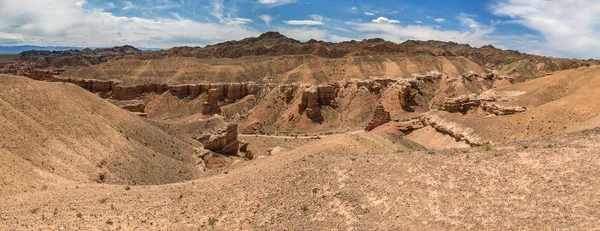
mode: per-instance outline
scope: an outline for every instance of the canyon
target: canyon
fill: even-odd
[[[143,51],[131,46],[65,51],[28,51],[0,62],[0,113],[0,164],[0,218],[0,227],[11,229],[55,229],[59,228],[82,229],[309,229],[317,227],[366,230],[384,227],[388,229],[543,229],[571,223],[575,229],[587,229],[597,224],[597,203],[592,193],[597,187],[598,162],[588,160],[596,158],[600,123],[600,102],[591,99],[600,98],[600,61],[545,57],[487,46],[477,47],[449,42],[410,40],[399,44],[376,38],[335,43],[312,40],[301,42],[273,31],[256,37],[201,47],[177,47],[166,50]]]

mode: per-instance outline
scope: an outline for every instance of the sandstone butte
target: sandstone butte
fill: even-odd
[[[597,159],[600,137],[600,100],[600,68],[598,60],[580,60],[539,56],[487,46],[477,47],[449,42],[411,40],[399,44],[379,39],[334,43],[312,40],[302,42],[271,31],[256,37],[199,47],[179,47],[158,51],[143,51],[131,46],[50,52],[28,51],[0,61],[0,108],[0,216],[0,230],[58,229],[111,230],[282,230],[473,229],[494,230],[521,229],[597,229],[600,222],[596,194],[600,186],[600,165]]]

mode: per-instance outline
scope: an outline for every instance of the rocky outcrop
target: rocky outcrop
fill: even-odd
[[[447,111],[453,113],[459,112],[460,113],[465,113],[472,108],[480,107],[481,101],[475,94],[471,94],[473,95],[462,95],[457,97],[451,98],[447,98],[444,102],[441,108],[441,110]]]
[[[204,148],[220,154],[233,155],[237,155],[238,153],[240,143],[238,140],[238,124],[230,124],[225,128],[211,134],[204,134],[195,138],[197,140],[203,144]]]
[[[413,131],[424,127],[421,121],[417,120],[416,121],[412,121],[400,122],[396,127],[399,131],[406,135],[407,134],[411,133]]]
[[[465,113],[470,110],[474,108],[480,108],[488,114],[503,115],[509,115],[524,112],[527,110],[525,107],[519,106],[506,106],[499,104],[496,102],[499,98],[492,95],[487,94],[483,94],[478,97],[475,93],[470,95],[464,95],[452,98],[447,98],[442,105],[441,110],[446,111],[453,113]]]
[[[219,104],[221,93],[218,89],[215,88],[213,89],[208,90],[207,94],[207,98],[205,102],[203,104],[202,114],[205,115],[210,115],[219,114],[221,113],[221,109],[219,106]]]
[[[318,98],[318,91],[316,87],[310,87],[312,88],[305,89],[302,93],[302,100],[299,106],[299,113],[301,114],[306,113],[307,117],[314,122],[319,123],[323,122],[324,119],[322,115],[320,110],[320,106]]]
[[[305,88],[302,93],[301,103],[299,105],[299,113],[301,114],[305,113],[313,122],[319,123],[323,122],[324,119],[321,113],[321,106],[326,105],[334,107],[336,106],[335,101],[339,88],[339,83],[332,83],[332,84],[313,86]]]
[[[481,146],[489,142],[485,141],[476,134],[472,128],[466,127],[452,121],[444,119],[445,112],[447,116],[447,112],[435,111],[431,111],[424,114],[420,117],[420,122],[425,126],[431,126],[439,132],[449,135],[457,140],[465,141],[467,143],[474,146]]]
[[[145,113],[145,104],[141,103],[132,103],[130,104],[125,104],[120,107],[131,112]]]
[[[390,112],[386,111],[384,107],[380,105],[379,105],[374,112],[374,116],[365,129],[365,131],[370,131],[381,125],[382,125],[391,121],[391,119]]]
[[[497,103],[491,102],[487,102],[482,105],[483,109],[487,112],[491,114],[500,115],[508,115],[520,113],[524,112],[528,109],[527,108],[520,106],[504,106]]]

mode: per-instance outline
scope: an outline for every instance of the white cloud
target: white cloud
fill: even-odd
[[[309,19],[310,18],[315,21],[320,21],[321,23],[324,19],[324,17],[320,15],[316,14],[311,14],[313,15],[309,15]]]
[[[290,25],[323,25],[324,23],[320,21],[312,20],[288,20],[286,21],[283,22]]]
[[[415,23],[422,24],[423,22],[419,20],[414,21]]]
[[[225,9],[226,9],[225,5],[224,0],[212,0],[211,2],[212,10],[210,14],[219,20],[220,23],[227,24],[244,24],[248,23],[253,22],[253,20],[245,18],[243,18],[231,17],[231,13],[225,13]],[[235,11],[235,9],[233,9],[229,8],[230,12],[231,10]]]
[[[436,26],[418,25],[402,25],[386,23],[368,23],[348,22],[347,24],[356,31],[360,32],[364,36],[370,38],[376,37],[385,39],[389,41],[398,42],[402,42],[410,39],[417,40],[430,40],[451,41],[470,44],[474,46],[480,46],[490,44],[497,44],[497,41],[490,35],[494,31],[494,27],[477,24],[479,27],[465,27],[459,30],[443,30]],[[469,15],[462,15],[463,20],[467,20]]]
[[[78,0],[29,0],[28,5],[20,1],[8,0],[0,0],[0,40],[7,44],[15,44],[81,46],[109,46],[129,44],[142,47],[168,47],[186,45],[200,45],[229,40],[255,36],[260,33],[244,25],[250,20],[241,18],[228,18],[222,23],[206,23],[180,18],[160,18],[152,19],[137,17],[124,17],[116,16],[111,13],[100,11],[92,11],[80,8],[77,4]],[[52,5],[53,10],[46,10],[48,5]]]
[[[291,28],[285,27],[281,27],[276,29],[278,30],[278,31],[287,36],[298,40],[305,41],[312,39],[319,40],[323,40],[327,39],[327,31],[325,30],[313,28],[299,28],[295,27]]]
[[[364,12],[364,14],[370,16],[374,16],[375,14],[376,13],[368,12]]]
[[[444,18],[437,18],[433,20],[437,22],[439,23],[442,23],[446,21]]]
[[[257,1],[261,4],[268,5],[271,7],[279,6],[288,4],[296,2],[296,0],[259,0]]]
[[[79,2],[78,0],[75,4],[79,7],[83,7],[83,5],[87,2],[84,0],[80,0]]]
[[[380,17],[371,21],[374,23],[381,24],[396,24],[401,22],[397,20],[391,20],[387,18],[383,17]]]
[[[552,1],[538,0],[502,0],[491,6],[492,13],[499,16],[505,16],[513,19],[509,22],[522,25],[540,33],[543,39],[537,46],[528,48],[542,51],[547,55],[551,55],[584,58],[600,58],[600,13],[600,3],[596,0],[556,0]]]
[[[124,6],[122,9],[125,10],[135,8],[135,5],[130,1],[125,1],[123,2]]]
[[[272,20],[272,17],[268,15],[260,15],[259,18],[264,21],[267,26],[270,27],[270,24]]]
[[[116,5],[114,3],[110,2],[107,3],[107,8],[110,9],[116,8]]]

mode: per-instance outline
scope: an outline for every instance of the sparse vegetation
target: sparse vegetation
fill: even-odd
[[[101,204],[105,204],[107,202],[108,198],[102,198],[104,199],[100,199],[99,202]]]
[[[214,226],[218,220],[216,218],[210,217],[208,219],[208,223],[210,226]]]
[[[83,214],[80,212],[79,211],[76,215],[76,217],[81,218],[83,217]]]
[[[303,212],[307,212],[309,210],[308,206],[304,205],[301,207],[301,209]]]
[[[487,151],[491,150],[492,146],[490,145],[492,144],[486,143],[483,147],[485,151]]]
[[[523,148],[527,149],[528,148],[530,147],[526,144],[523,144]]]
[[[38,210],[38,208],[34,208],[36,209],[31,209],[30,212],[32,214],[36,214]]]

